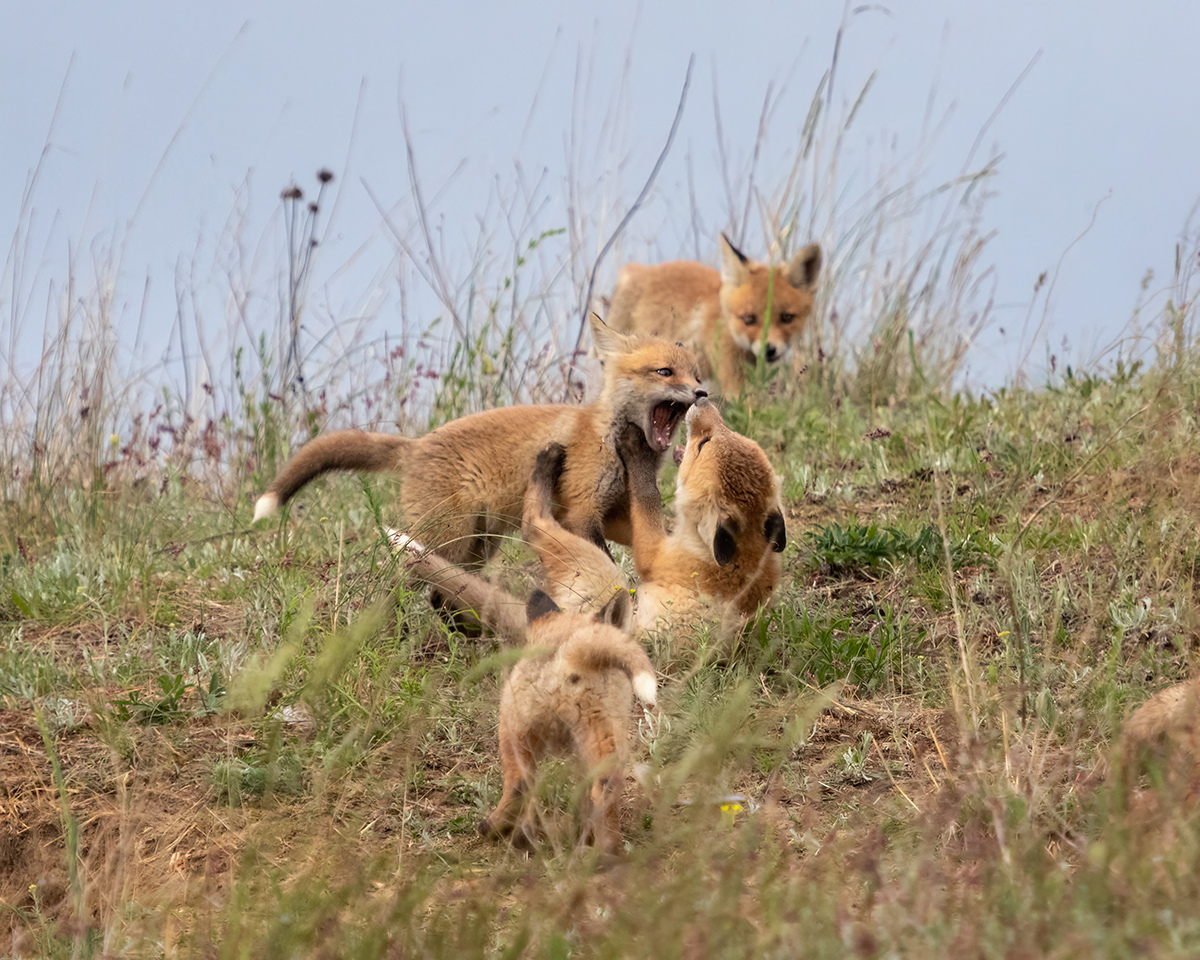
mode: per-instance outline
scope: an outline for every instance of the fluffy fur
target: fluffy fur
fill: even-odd
[[[714,616],[725,624],[738,624],[770,599],[781,575],[780,554],[787,545],[779,482],[760,446],[728,428],[716,407],[705,400],[694,405],[687,415],[687,445],[680,453],[675,498],[675,524],[670,536],[664,528],[655,470],[642,466],[644,440],[627,430],[618,446],[629,467],[634,562],[640,579],[635,625],[642,630],[678,624],[699,614]]]
[[[537,835],[529,809],[522,810],[521,800],[534,783],[539,760],[551,754],[575,755],[592,778],[587,830],[604,853],[615,853],[620,840],[619,802],[623,792],[629,742],[628,728],[635,695],[647,704],[655,703],[657,687],[653,668],[644,650],[620,625],[629,623],[629,593],[619,592],[595,615],[563,613],[546,594],[536,590],[528,601],[527,655],[513,668],[502,690],[499,721],[499,750],[503,771],[503,790],[498,805],[478,827],[482,835],[494,835],[519,825],[521,839],[533,842]]]
[[[282,470],[256,504],[255,520],[270,515],[315,477],[334,470],[384,471],[402,475],[400,503],[405,523],[427,544],[452,563],[481,565],[493,551],[493,537],[520,524],[525,491],[537,453],[552,442],[562,444],[570,453],[552,512],[566,529],[603,547],[607,538],[627,545],[631,540],[625,467],[615,451],[615,439],[628,425],[640,430],[646,439],[645,453],[656,467],[678,421],[696,398],[703,397],[698,362],[691,350],[656,338],[628,336],[610,330],[593,314],[592,333],[604,366],[605,382],[598,400],[584,406],[548,405],[500,408],[464,417],[419,438],[344,430],[319,436],[302,448]]]
[[[725,394],[736,395],[744,388],[747,365],[753,365],[761,351],[768,363],[780,362],[799,343],[812,307],[822,259],[818,244],[807,245],[788,263],[776,269],[748,259],[722,234],[720,271],[693,261],[676,261],[654,266],[628,264],[620,271],[607,322],[616,329],[641,335],[654,335],[682,342],[702,356],[701,372],[706,380],[715,373]],[[764,323],[768,325],[764,347]],[[768,319],[768,298],[772,306]]]

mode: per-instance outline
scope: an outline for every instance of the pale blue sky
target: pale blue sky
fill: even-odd
[[[512,190],[516,160],[532,190],[539,225],[562,225],[568,200],[563,184],[570,129],[577,129],[576,165],[598,205],[615,189],[632,199],[663,143],[689,54],[697,54],[693,87],[679,136],[651,203],[635,222],[626,248],[631,255],[690,256],[687,169],[692,166],[707,260],[726,213],[713,134],[714,68],[726,137],[739,163],[749,156],[768,84],[787,89],[774,118],[764,178],[781,170],[845,18],[834,105],[844,112],[872,70],[879,74],[845,143],[839,177],[846,192],[864,191],[886,156],[935,180],[961,170],[971,145],[1024,68],[1037,62],[984,134],[977,162],[1003,152],[984,224],[998,231],[987,252],[998,272],[997,325],[970,364],[979,380],[998,383],[1015,364],[1015,343],[1037,275],[1062,265],[1050,306],[1050,349],[1059,352],[1065,335],[1076,363],[1128,322],[1152,268],[1151,294],[1168,282],[1176,241],[1200,195],[1199,11],[1188,2],[920,2],[871,7],[849,16],[839,4],[618,2],[593,6],[563,3],[29,3],[10,6],[0,38],[0,183],[0,238],[23,240],[16,302],[45,304],[48,284],[65,280],[68,245],[84,263],[116,236],[126,236],[118,294],[128,329],[136,326],[146,276],[152,278],[147,325],[166,333],[173,321],[177,272],[203,286],[221,261],[218,240],[238,204],[246,209],[239,237],[251,250],[279,209],[278,192],[293,177],[306,188],[321,165],[339,173],[337,217],[324,250],[322,304],[334,317],[371,308],[365,291],[388,280],[396,253],[367,189],[404,222],[412,216],[400,115],[406,108],[423,183],[440,219],[449,263],[466,270],[480,217]],[[17,224],[23,186],[39,161],[61,89],[62,101],[26,223]],[[11,253],[0,308],[12,317]],[[434,314],[415,284],[408,309]],[[750,231],[746,252],[763,255],[762,236]],[[45,311],[25,307],[25,326]]]

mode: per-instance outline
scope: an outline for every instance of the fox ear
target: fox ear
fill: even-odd
[[[595,614],[595,620],[600,623],[615,627],[625,632],[629,632],[632,624],[632,610],[630,596],[627,590],[618,589],[607,603]]]
[[[600,357],[612,356],[628,352],[630,343],[630,338],[609,326],[593,311],[589,316],[589,320],[595,346]]]
[[[797,254],[784,268],[784,276],[792,286],[797,288],[812,287],[816,282],[819,275],[822,263],[822,254],[819,244],[813,243],[800,250]]]
[[[724,566],[733,560],[737,550],[737,526],[733,521],[725,519],[717,523],[712,545],[714,558],[719,566]]]
[[[721,279],[723,284],[729,286],[740,286],[745,283],[749,275],[749,260],[732,243],[725,234],[721,233],[720,237],[721,241],[720,245],[722,258]]]
[[[771,545],[774,552],[782,552],[786,546],[786,527],[784,519],[780,512],[773,512],[767,516],[764,526],[764,537]]]
[[[547,615],[562,612],[550,596],[540,589],[535,589],[529,596],[526,607],[527,622],[531,623]]]

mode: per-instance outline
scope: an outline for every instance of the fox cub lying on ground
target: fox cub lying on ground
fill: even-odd
[[[613,331],[592,315],[593,337],[604,365],[604,386],[597,400],[584,406],[546,405],[499,408],[463,417],[418,438],[350,430],[321,435],[308,443],[288,462],[256,504],[254,520],[268,516],[317,476],[333,470],[389,471],[402,475],[400,500],[405,522],[421,540],[453,563],[480,565],[494,552],[494,536],[520,524],[525,493],[537,453],[551,443],[564,444],[570,455],[558,489],[555,514],[565,528],[605,548],[605,538],[629,545],[631,538],[625,468],[615,450],[615,438],[631,424],[645,435],[645,454],[656,468],[679,422],[695,399],[703,396],[698,360],[690,350],[657,338],[628,336]]]
[[[676,452],[679,469],[676,482],[674,527],[669,536],[665,531],[655,468],[642,466],[644,439],[627,429],[617,446],[629,469],[634,562],[640,579],[636,617],[638,630],[689,623],[706,614],[728,628],[739,627],[746,617],[769,601],[782,575],[779,555],[787,545],[779,481],[762,449],[753,441],[729,429],[714,404],[702,399],[687,412],[687,445]]]
[[[705,380],[716,374],[725,395],[736,396],[744,388],[747,366],[753,366],[761,352],[768,364],[781,361],[799,341],[812,308],[822,260],[820,246],[811,243],[779,269],[747,259],[722,233],[720,242],[722,262],[720,271],[693,261],[677,261],[651,266],[629,263],[619,272],[607,323],[616,330],[682,342],[702,357],[701,374]],[[764,324],[767,328],[765,345],[763,339]]]

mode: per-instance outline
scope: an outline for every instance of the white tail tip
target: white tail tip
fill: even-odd
[[[274,493],[266,493],[259,498],[256,503],[252,522],[256,522],[275,513],[279,505],[278,496]]]
[[[656,701],[657,683],[654,674],[647,672],[643,672],[636,675],[632,681],[633,691],[638,699],[649,705],[654,705]]]
[[[406,552],[416,556],[426,552],[426,548],[412,537],[388,527],[384,529],[392,546],[397,552]]]

